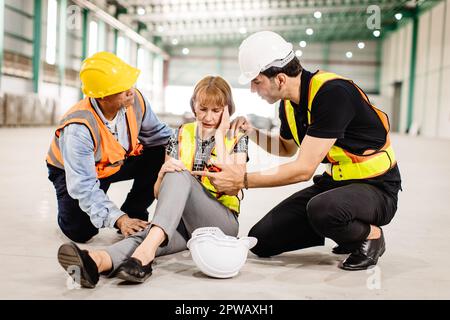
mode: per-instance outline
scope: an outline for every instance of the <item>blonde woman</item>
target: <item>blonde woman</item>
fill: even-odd
[[[63,244],[58,250],[58,261],[66,271],[73,270],[73,265],[81,269],[79,283],[84,287],[94,288],[97,283],[101,272],[134,282],[143,282],[152,274],[152,263],[157,256],[165,255],[185,250],[187,242],[196,228],[210,226],[218,227],[227,235],[234,236],[238,235],[238,218],[240,203],[236,190],[233,196],[218,193],[206,177],[194,177],[190,171],[217,170],[211,160],[215,160],[224,163],[234,163],[245,166],[247,160],[248,136],[239,135],[228,139],[227,132],[230,127],[229,117],[234,113],[235,109],[230,86],[222,77],[207,76],[196,84],[190,103],[196,118],[195,122],[184,124],[174,132],[166,148],[166,157],[154,186],[154,193],[158,201],[153,219],[145,229],[102,250],[81,250],[74,242]]]

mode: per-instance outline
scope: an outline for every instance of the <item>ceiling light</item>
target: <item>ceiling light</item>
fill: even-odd
[[[299,43],[300,47],[304,48],[304,46],[305,48],[307,44],[306,41],[300,41]]]
[[[395,17],[397,20],[401,20],[402,18],[402,13],[397,13],[396,12]]]
[[[315,31],[311,28],[307,28],[306,30],[306,34],[308,35],[312,35],[314,32]]]
[[[145,15],[146,11],[143,7],[138,7],[137,10],[137,14],[140,15]]]
[[[157,27],[157,31],[159,32],[163,32],[164,31],[164,27],[160,25],[158,26]]]
[[[358,46],[359,49],[363,49],[365,47],[365,43],[363,42],[359,42],[357,46]]]
[[[381,33],[380,30],[375,30],[374,29],[373,34],[375,37],[379,37]]]
[[[349,52],[346,52],[346,57],[350,59],[350,57],[351,59],[353,55],[351,51],[347,51]]]
[[[245,27],[241,27],[240,29],[239,27],[239,33],[244,34],[248,33],[247,32],[247,29]]]
[[[302,50],[297,50],[296,49],[295,54],[297,57],[301,57],[303,53]]]
[[[316,11],[314,12],[314,16],[316,19],[320,19],[322,17],[322,13],[320,11]]]
[[[172,39],[171,43],[174,45],[177,45],[179,42],[177,38],[173,38],[175,39]]]
[[[182,52],[184,55],[188,55],[190,51],[188,48],[184,48],[183,47]]]

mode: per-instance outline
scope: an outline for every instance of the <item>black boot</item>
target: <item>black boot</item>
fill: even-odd
[[[93,259],[89,255],[87,250],[82,250],[74,243],[72,242],[61,245],[58,251],[58,260],[60,264],[73,279],[83,287],[88,288],[94,288],[97,283],[99,279],[99,275],[97,266]]]
[[[372,266],[376,265],[379,257],[384,253],[385,249],[385,242],[383,232],[380,227],[381,233],[380,238],[376,239],[366,240],[362,242],[361,246],[347,257],[339,266],[341,268],[345,270],[365,270]]]

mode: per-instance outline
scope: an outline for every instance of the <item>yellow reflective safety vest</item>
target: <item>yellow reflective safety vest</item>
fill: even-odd
[[[178,136],[179,158],[184,164],[189,171],[193,169],[196,147],[197,122],[193,122],[182,125],[179,129]],[[211,183],[207,176],[202,176],[201,181],[202,185],[221,203],[228,208],[238,214],[240,210],[240,199],[236,196],[231,196],[218,192]],[[240,134],[232,139],[225,138],[224,142],[225,144],[226,152],[231,153],[233,152],[235,146],[238,142],[245,134]],[[211,152],[211,158],[216,158],[216,150],[215,146]],[[209,171],[215,171],[213,170],[208,170]]]
[[[366,94],[351,80],[330,72],[319,71],[311,78],[308,93],[308,107],[307,114],[309,126],[311,123],[311,110],[314,98],[319,90],[326,82],[337,79],[347,80],[356,87],[363,98],[367,103],[376,113],[383,125],[386,131],[386,142],[379,150],[368,149],[362,154],[356,154],[335,145],[332,146],[327,155],[329,162],[326,171],[330,175],[337,181],[357,179],[365,179],[383,175],[396,164],[395,154],[390,141],[389,133],[390,129],[388,116],[371,104]],[[292,134],[297,145],[300,146],[294,112],[294,108],[289,100],[284,100],[286,118]]]

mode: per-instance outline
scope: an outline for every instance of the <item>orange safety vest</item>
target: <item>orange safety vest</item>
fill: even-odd
[[[192,122],[183,125],[179,128],[178,137],[179,158],[184,164],[187,169],[191,171],[193,167],[195,155],[196,147],[197,122]],[[207,176],[202,176],[201,181],[202,185],[220,202],[225,206],[239,215],[240,207],[240,199],[236,196],[230,196],[223,193],[219,193],[211,183]],[[225,136],[224,141],[226,152],[231,153],[233,152],[235,146],[238,142],[245,134],[239,132],[238,136],[231,139],[226,138]],[[216,157],[216,148],[214,147],[211,152],[211,158]],[[215,170],[210,170],[207,168],[210,172]]]
[[[91,104],[90,99],[87,97],[76,104],[66,112],[56,130],[46,158],[47,163],[64,170],[64,163],[59,146],[59,139],[61,130],[70,124],[74,123],[83,124],[89,129],[94,145],[94,154],[97,177],[99,179],[108,177],[119,171],[122,165],[127,157],[141,155],[143,147],[139,142],[138,138],[145,110],[145,103],[142,94],[135,88],[135,94],[134,103],[126,108],[126,116],[130,141],[129,151],[124,149],[106,126]]]
[[[390,129],[388,116],[371,104],[366,94],[351,80],[333,73],[319,71],[312,77],[309,85],[308,100],[308,111],[307,109],[308,124],[311,125],[311,109],[314,98],[319,90],[326,82],[337,79],[347,80],[356,87],[363,98],[367,103],[376,113],[383,125],[386,131],[386,142],[379,150],[367,150],[362,154],[356,154],[335,145],[332,146],[327,155],[329,163],[326,170],[336,181],[356,179],[365,179],[379,176],[385,173],[396,164],[395,154],[390,141],[389,133]],[[292,134],[297,145],[300,146],[294,112],[294,108],[289,100],[284,100],[286,118]]]

